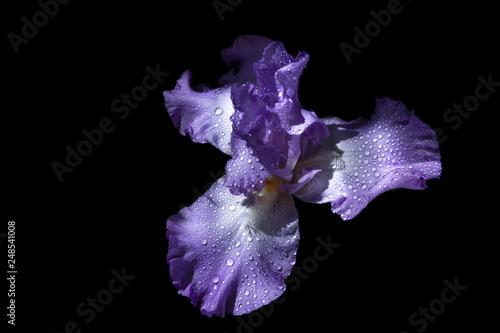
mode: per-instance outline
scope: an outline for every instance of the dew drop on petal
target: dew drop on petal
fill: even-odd
[[[232,258],[230,258],[226,260],[228,261],[226,262],[227,266],[231,267],[232,265],[233,267],[234,261]]]
[[[219,116],[223,113],[223,109],[219,107],[218,106],[215,110],[215,114],[218,116]]]

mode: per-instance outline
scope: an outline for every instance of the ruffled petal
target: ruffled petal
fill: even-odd
[[[377,99],[375,113],[368,122],[362,118],[348,123],[335,118],[324,119],[330,131],[330,137],[324,140],[314,155],[299,163],[301,167],[308,169],[315,167],[322,169],[303,188],[293,194],[307,202],[320,203],[331,202],[333,212],[339,214],[345,220],[352,219],[374,198],[385,191],[397,188],[418,189],[426,189],[426,179],[440,178],[441,168],[439,146],[433,130],[410,111],[401,103],[387,98]]]
[[[310,169],[303,167],[298,167],[294,172],[291,181],[282,184],[282,190],[286,193],[293,194],[297,191],[304,187],[305,185],[311,181],[316,174],[323,170],[317,167],[313,167]]]
[[[177,84],[174,90],[164,92],[165,105],[170,116],[176,128],[185,136],[188,132],[193,142],[205,143],[209,143],[220,149],[224,153],[231,155],[230,140],[232,129],[232,123],[230,118],[234,112],[233,104],[230,97],[231,87],[227,86],[211,90],[205,89],[201,92],[195,91],[190,87],[191,75],[191,71],[185,71],[177,82]]]
[[[234,195],[243,194],[247,195],[263,186],[265,179],[274,174],[289,182],[293,177],[293,171],[299,158],[307,156],[317,148],[321,140],[329,135],[326,125],[311,111],[301,110],[303,123],[291,127],[290,133],[283,129],[277,116],[270,112],[268,107],[260,98],[256,92],[256,87],[252,84],[233,86],[231,95],[235,105],[234,124],[231,142],[233,158],[226,163],[226,184]]]
[[[271,170],[276,170],[279,166],[280,154],[277,148],[270,144],[262,144],[258,137],[251,134],[240,135],[235,132],[232,132],[231,147],[234,153],[233,157],[226,163],[226,175],[224,185],[229,188],[233,195],[238,195],[243,194],[247,196],[253,192],[262,188],[266,179],[271,176]],[[266,133],[266,126],[263,124],[259,127],[264,130],[262,136]],[[264,123],[263,118],[259,122]]]
[[[233,131],[232,138],[238,143],[233,145],[233,159],[228,162],[226,168],[227,179],[226,184],[233,194],[248,194],[262,186],[264,181],[270,174],[274,174],[289,182],[293,177],[293,171],[299,158],[309,156],[319,145],[320,141],[328,136],[329,132],[326,126],[317,116],[314,112],[304,110],[299,102],[297,93],[298,87],[298,80],[308,60],[308,54],[304,52],[295,57],[288,54],[281,43],[273,42],[267,46],[261,60],[253,65],[257,79],[257,85],[250,83],[242,85],[236,84],[232,86],[231,97],[235,110],[233,121]],[[250,149],[262,160],[261,156],[266,156],[266,163],[261,163],[258,167],[265,167],[262,171],[254,169],[246,164],[247,158],[243,157]]]
[[[296,58],[287,53],[282,43],[278,42],[273,42],[265,49],[261,60],[254,64],[254,70],[256,74],[258,88],[256,92],[265,103],[270,106],[269,111],[275,114],[279,117],[281,127],[289,133],[293,126],[302,124],[304,121],[302,114],[302,107],[297,96],[299,82],[299,78],[309,59],[309,55],[305,52],[300,52]]]
[[[167,219],[167,236],[169,240],[169,249],[167,257],[171,277],[180,294],[190,297],[194,306],[201,301],[201,312],[210,317],[214,315],[224,317],[225,313],[237,315],[248,313],[274,300],[285,291],[284,281],[289,275],[295,262],[299,238],[298,215],[291,195],[280,193],[277,185],[271,181],[260,191],[247,196],[233,196],[223,184],[223,179],[219,179],[211,188],[192,205],[183,209],[177,214]]]
[[[219,80],[220,86],[236,83],[241,83],[241,84],[249,82],[256,83],[256,78],[255,73],[253,70],[253,64],[261,59],[264,49],[273,41],[270,39],[262,36],[246,35],[242,35],[237,38],[229,48],[222,50],[221,55],[227,66],[232,67],[230,71],[222,76]]]

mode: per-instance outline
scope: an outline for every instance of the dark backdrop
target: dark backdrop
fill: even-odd
[[[496,312],[486,301],[499,301],[492,295],[495,285],[492,280],[494,237],[497,161],[494,121],[499,103],[500,87],[463,116],[445,112],[456,104],[474,101],[479,76],[499,83],[498,22],[494,7],[479,2],[443,4],[429,1],[402,1],[385,28],[371,30],[373,37],[347,60],[339,45],[343,42],[353,45],[357,26],[363,31],[376,14],[395,3],[390,1],[341,2],[299,1],[236,1],[220,18],[212,1],[140,1],[106,3],[74,1],[51,8],[53,17],[38,15],[40,4],[33,0],[3,5],[4,47],[3,160],[4,191],[2,233],[6,233],[8,220],[16,221],[16,330],[44,332],[88,332],[157,331],[269,332],[295,330],[300,326],[310,331],[353,332],[453,332],[466,327],[470,331],[483,331]],[[300,99],[306,109],[313,109],[320,117],[334,115],[348,120],[372,114],[377,96],[400,100],[440,134],[443,169],[441,180],[430,180],[425,191],[396,190],[379,196],[353,220],[344,222],[325,205],[298,203],[301,237],[296,263],[314,265],[295,288],[287,290],[279,303],[247,316],[208,319],[186,298],[176,294],[165,261],[168,245],[165,235],[165,220],[183,204],[187,205],[223,172],[227,157],[209,145],[194,144],[175,129],[163,105],[162,91],[172,89],[183,70],[192,69],[194,84],[206,82],[214,86],[226,69],[219,52],[241,34],[263,35],[283,42],[289,53],[310,52],[310,61],[300,80]],[[64,163],[67,145],[74,148],[84,137],[82,131],[96,128],[108,118],[114,130],[60,181],[51,166],[54,161]],[[129,114],[112,112],[111,103],[142,83],[148,67],[170,73]],[[78,306],[99,294],[104,297],[114,274],[126,274],[130,281],[95,315],[77,313]],[[326,261],[310,264],[319,238],[341,244]],[[446,280],[468,287],[442,310],[439,301]],[[40,26],[37,33],[26,27],[24,32],[33,36],[19,44],[17,54],[8,36],[22,35],[23,17],[32,23],[34,13]],[[440,314],[412,324],[408,317],[431,304]],[[7,303],[6,290],[2,290],[2,309]],[[6,254],[6,239],[2,238],[2,251]]]

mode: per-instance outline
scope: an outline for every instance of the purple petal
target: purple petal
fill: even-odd
[[[232,132],[231,147],[234,154],[232,158],[226,163],[226,175],[224,185],[228,187],[233,195],[238,195],[243,194],[246,196],[253,192],[262,188],[266,179],[271,176],[271,170],[276,170],[279,165],[280,154],[276,147],[270,144],[261,144],[259,138],[250,134],[246,134],[240,135],[234,132]],[[266,126],[263,124],[259,127],[265,130]],[[259,122],[264,123],[263,118]]]
[[[174,90],[164,92],[165,105],[170,116],[176,128],[185,136],[188,132],[193,142],[205,143],[209,143],[220,149],[224,153],[231,155],[230,140],[232,129],[232,123],[230,118],[234,111],[233,105],[230,96],[231,88],[228,86],[212,90],[203,89],[203,92],[198,92],[193,90],[190,85],[191,77],[191,71],[185,71],[177,82],[177,84]]]
[[[304,167],[298,167],[293,174],[291,181],[283,184],[282,188],[285,193],[293,194],[304,186],[311,181],[316,174],[322,171],[320,168],[316,168],[308,169]]]
[[[192,205],[183,209],[177,214],[167,219],[167,235],[169,242],[167,261],[170,266],[170,274],[174,284],[182,295],[190,297],[194,306],[201,301],[201,312],[210,317],[214,315],[222,317],[227,313],[238,315],[248,313],[274,300],[284,292],[285,288],[284,280],[288,277],[295,262],[295,257],[299,239],[298,215],[291,195],[280,193],[277,184],[266,180],[266,186],[260,191],[247,196],[233,196],[223,184],[223,179],[219,179],[211,188]]]
[[[261,59],[264,49],[273,41],[270,39],[265,37],[249,35],[244,35],[238,37],[234,42],[232,46],[222,51],[221,54],[222,58],[227,66],[233,66],[229,72],[224,75],[219,79],[219,83],[221,86],[229,84],[238,83],[256,82],[256,77],[253,68],[253,64]]]
[[[313,112],[304,110],[299,102],[297,93],[298,87],[298,80],[308,60],[308,53],[301,53],[295,58],[288,54],[281,43],[273,42],[267,46],[261,60],[253,65],[257,78],[257,85],[250,83],[242,85],[232,85],[231,96],[235,110],[233,121],[233,130],[232,139],[238,142],[232,146],[233,159],[228,162],[226,168],[227,179],[226,184],[233,194],[247,194],[263,186],[263,181],[273,173],[288,182],[292,179],[295,166],[299,158],[308,156],[319,146],[320,140],[326,138],[329,134],[327,127]],[[249,150],[253,151],[261,161],[259,167],[264,167],[262,171],[249,167],[244,156]]]
[[[315,175],[313,179],[293,195],[307,202],[320,203],[331,202],[333,212],[339,214],[345,220],[352,219],[374,198],[385,191],[397,188],[418,189],[426,189],[426,179],[440,178],[441,168],[439,146],[433,130],[410,111],[401,103],[387,98],[377,99],[375,113],[369,122],[359,119],[352,122],[345,122],[335,118],[325,119],[330,131],[330,137],[324,140],[315,154],[299,165],[304,168],[316,167],[323,170]]]
[[[237,195],[242,193],[246,195],[262,187],[265,179],[274,174],[282,178],[286,181],[291,181],[296,164],[299,158],[307,156],[318,147],[321,139],[329,135],[326,125],[311,111],[301,110],[303,123],[292,126],[289,133],[281,127],[280,120],[267,109],[269,109],[256,93],[254,85],[250,84],[241,86],[235,85],[232,90],[232,98],[235,104],[234,124],[231,145],[234,157],[226,163],[226,180],[225,185],[229,187],[232,193]],[[287,191],[292,188],[285,187]]]
[[[262,59],[253,65],[256,74],[258,87],[257,92],[261,99],[265,101],[269,106],[273,106],[269,110],[278,116],[282,127],[287,131],[290,131],[293,125],[299,125],[303,123],[302,108],[297,95],[298,90],[299,78],[309,59],[309,55],[305,52],[298,53],[296,59],[287,53],[282,43],[278,42],[272,42],[264,51]]]
[[[300,136],[301,153],[300,158],[306,158],[316,151],[320,145],[321,141],[329,136],[330,134],[327,127],[322,120],[320,120],[314,112],[302,110],[302,114],[304,118],[304,122],[301,124],[292,127],[291,133]]]

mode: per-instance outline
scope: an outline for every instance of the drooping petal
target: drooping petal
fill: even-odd
[[[236,39],[231,47],[224,49],[221,53],[222,58],[227,66],[231,67],[230,71],[222,76],[218,81],[221,86],[229,84],[238,83],[243,84],[249,82],[256,83],[256,77],[253,68],[253,64],[261,59],[264,49],[273,41],[266,37],[250,35],[242,35]]]
[[[387,98],[377,99],[375,113],[369,122],[359,119],[352,122],[345,122],[335,118],[325,119],[330,131],[330,137],[324,140],[314,155],[300,163],[300,167],[307,168],[317,167],[323,170],[301,189],[293,194],[306,202],[321,203],[330,202],[334,213],[340,214],[343,220],[353,219],[373,198],[386,191],[397,188],[418,189],[426,189],[426,179],[440,178],[441,168],[439,146],[433,130],[410,111],[401,103]]]
[[[210,317],[215,314],[222,317],[227,313],[238,315],[248,313],[274,300],[284,292],[285,288],[284,280],[288,277],[295,262],[295,257],[299,239],[298,216],[291,195],[280,193],[277,185],[269,181],[265,188],[246,197],[242,195],[233,196],[223,184],[223,179],[219,179],[211,188],[192,205],[183,209],[177,214],[167,219],[167,236],[169,240],[169,249],[167,258],[173,283],[182,295],[190,297],[194,306],[201,301],[201,312]]]
[[[205,143],[209,143],[220,149],[224,153],[231,155],[230,140],[232,129],[232,123],[230,118],[234,112],[233,104],[230,97],[231,87],[227,86],[211,90],[204,89],[205,91],[201,92],[195,91],[190,87],[191,75],[191,71],[185,71],[177,82],[177,84],[174,90],[164,92],[165,105],[170,116],[176,128],[185,136],[188,132],[193,142]]]

